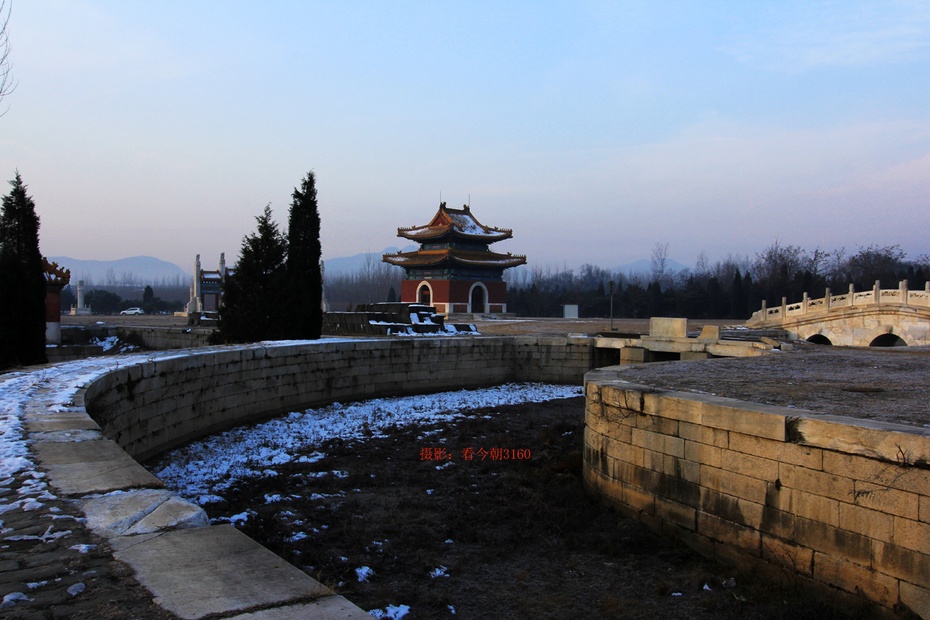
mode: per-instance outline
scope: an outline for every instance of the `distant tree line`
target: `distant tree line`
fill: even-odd
[[[140,307],[148,314],[172,313],[183,310],[189,299],[189,284],[184,290],[188,292],[183,296],[183,302],[178,297],[179,289],[168,289],[171,299],[163,299],[155,294],[155,289],[150,285],[146,285],[141,292],[141,297],[130,297],[124,298],[119,294],[120,288],[115,291],[104,288],[93,288],[84,291],[84,303],[96,314],[115,314],[132,307]],[[61,290],[61,312],[69,312],[72,306],[77,306],[76,287],[70,285]],[[138,287],[132,287],[127,294],[138,295],[139,291]]]
[[[671,272],[667,268],[667,245],[657,245],[653,253],[649,275],[622,274],[587,264],[576,272],[570,269],[558,271],[536,267],[508,273],[508,310],[522,316],[562,316],[564,304],[577,304],[582,317],[606,317],[610,311],[610,282],[614,285],[613,304],[615,317],[647,318],[653,316],[677,316],[693,318],[727,318],[745,320],[766,301],[769,308],[780,304],[784,296],[790,302],[799,301],[805,291],[813,298],[822,296],[828,287],[833,295],[847,291],[850,283],[859,291],[871,289],[877,280],[883,288],[895,288],[900,280],[908,280],[910,288],[923,288],[930,274],[930,257],[924,254],[910,261],[899,246],[867,246],[851,254],[842,248],[834,251],[806,250],[797,246],[781,245],[777,241],[751,259],[744,256],[730,256],[711,265],[703,254],[693,269]]]
[[[332,274],[325,274],[325,295],[330,311],[352,311],[359,305],[386,301],[390,302],[399,301],[403,272],[401,268],[383,262],[369,254],[361,267],[356,272]]]
[[[182,274],[164,275],[149,279],[138,276],[133,271],[125,271],[118,274],[113,268],[108,268],[102,279],[86,275],[78,276],[72,271],[72,284],[76,285],[78,280],[83,281],[85,289],[96,288],[114,291],[121,289],[141,288],[148,285],[158,289],[168,289],[173,290],[182,289],[189,293],[190,277]]]

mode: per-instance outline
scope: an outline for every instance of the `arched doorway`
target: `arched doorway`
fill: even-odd
[[[870,342],[869,346],[876,347],[884,347],[907,346],[907,343],[900,337],[892,333],[886,333],[877,337]]]
[[[471,313],[484,313],[487,311],[486,300],[487,300],[486,289],[481,284],[477,284],[472,287],[470,298]]]
[[[822,334],[816,334],[807,338],[807,342],[815,344],[831,346],[833,344],[830,339]]]
[[[431,304],[431,291],[427,283],[423,283],[418,290],[417,298],[419,303],[423,305],[430,306]]]

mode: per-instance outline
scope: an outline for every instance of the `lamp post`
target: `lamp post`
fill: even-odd
[[[613,325],[613,297],[615,284],[613,280],[609,281],[610,301],[610,329],[611,333],[614,330]]]

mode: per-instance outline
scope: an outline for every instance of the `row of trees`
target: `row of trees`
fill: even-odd
[[[146,285],[143,290],[141,298],[124,298],[114,291],[103,289],[91,289],[84,294],[84,302],[95,314],[114,314],[131,307],[141,307],[147,314],[170,313],[183,310],[185,303],[176,299],[172,300],[167,300],[155,295],[155,291],[152,286]],[[61,311],[66,312],[77,303],[76,296],[70,285],[61,290]]]
[[[568,269],[557,271],[538,268],[517,270],[508,274],[508,309],[518,315],[535,316],[561,316],[563,304],[578,304],[581,316],[607,316],[610,310],[612,282],[614,317],[686,316],[693,318],[728,318],[744,320],[761,307],[763,299],[769,307],[780,304],[783,297],[791,302],[800,300],[805,291],[812,297],[822,296],[828,287],[834,295],[846,291],[851,283],[858,290],[868,290],[879,280],[885,288],[895,287],[900,280],[908,280],[910,288],[922,288],[930,275],[930,257],[922,255],[911,261],[898,246],[868,246],[850,254],[844,249],[829,251],[819,249],[809,251],[797,246],[784,246],[776,242],[751,259],[745,256],[730,256],[711,265],[703,254],[694,268],[673,272],[667,269],[667,245],[658,245],[653,253],[651,274],[622,274],[586,264],[578,272]]]
[[[318,339],[322,329],[322,289],[320,225],[314,174],[311,170],[294,191],[290,207],[287,233],[282,233],[273,220],[270,206],[266,206],[262,215],[257,217],[257,231],[244,238],[236,265],[226,279],[218,332],[215,339],[220,342],[248,342],[269,339]]]
[[[163,275],[156,278],[143,278],[130,271],[126,271],[119,274],[113,269],[109,267],[103,277],[99,279],[92,276],[84,275],[77,279],[72,272],[73,281],[79,279],[83,281],[85,288],[90,289],[96,288],[113,291],[121,289],[139,289],[145,286],[150,286],[160,289],[182,289],[189,295],[190,279],[187,275],[177,274],[169,276]]]
[[[401,268],[383,262],[369,253],[360,269],[351,273],[325,274],[325,294],[327,303],[332,311],[351,311],[358,305],[385,301],[392,302],[397,301],[400,295],[403,272]]]

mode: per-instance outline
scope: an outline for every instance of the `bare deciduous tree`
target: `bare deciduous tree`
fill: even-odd
[[[15,84],[12,78],[12,67],[10,59],[11,46],[9,40],[9,25],[12,6],[12,0],[0,0],[0,101],[15,89]],[[5,109],[0,115],[1,116],[6,113]]]
[[[665,278],[667,269],[668,251],[669,243],[657,243],[652,251],[651,262],[652,281],[662,282]]]

